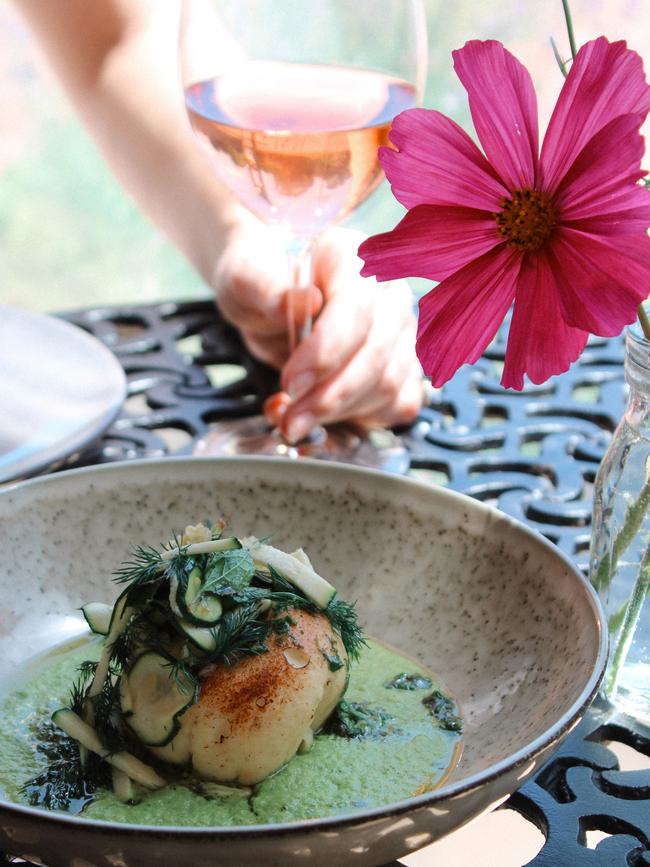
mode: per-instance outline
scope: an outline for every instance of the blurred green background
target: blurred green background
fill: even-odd
[[[8,0],[0,1],[0,302],[46,311],[91,305],[205,297],[210,292],[181,256],[141,214],[113,178],[40,57],[37,45]],[[453,73],[450,52],[470,38],[499,38],[529,67],[538,90],[543,129],[562,81],[550,50],[549,37],[553,36],[568,55],[560,0],[496,0],[492,2],[425,0],[428,21],[429,61],[425,105],[444,111],[469,129],[465,96]],[[603,34],[611,39],[624,38],[650,62],[650,20],[648,0],[572,0],[578,42]],[[389,229],[403,214],[385,185],[347,222],[370,233]],[[413,287],[419,292],[425,284],[418,281]]]

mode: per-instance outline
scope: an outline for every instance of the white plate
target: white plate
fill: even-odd
[[[70,454],[93,440],[113,421],[122,406],[126,393],[126,377],[114,355],[101,343],[78,327],[56,318],[0,305],[0,482],[29,475]]]

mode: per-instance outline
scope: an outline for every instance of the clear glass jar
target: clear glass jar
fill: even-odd
[[[590,578],[600,597],[606,614],[610,636],[610,654],[602,690],[604,696],[622,710],[650,724],[650,553],[650,344],[637,324],[628,328],[626,334],[625,377],[630,388],[625,411],[600,466],[595,482],[590,565]]]

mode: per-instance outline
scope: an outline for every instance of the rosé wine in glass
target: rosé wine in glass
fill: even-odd
[[[414,85],[377,71],[322,65],[275,62],[252,61],[216,78],[191,85],[185,89],[185,102],[192,127],[208,156],[218,178],[253,212],[265,222],[285,225],[296,234],[311,236],[349,214],[377,187],[383,177],[377,154],[379,146],[388,144],[388,132],[394,115],[415,105],[416,95]]]
[[[325,229],[349,216],[379,185],[384,177],[377,150],[389,142],[389,129],[396,115],[420,103],[427,69],[426,17],[422,0],[234,0],[183,0],[179,45],[180,73],[187,115],[197,141],[219,181],[237,200],[264,223],[278,229],[276,236],[287,255],[287,350],[290,355],[311,333],[311,316],[304,301],[313,297],[313,242]],[[346,423],[315,428],[299,443],[290,443],[260,415],[216,424],[196,443],[195,454],[262,454],[340,460],[401,473],[408,468],[408,454],[396,434],[379,429],[366,432]]]

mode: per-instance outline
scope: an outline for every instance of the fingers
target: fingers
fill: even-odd
[[[317,423],[327,424],[345,419],[367,428],[407,424],[415,418],[422,404],[422,378],[420,371],[414,371],[399,382],[377,382],[376,400],[346,400],[340,389],[339,382],[329,387],[325,386],[306,396],[302,400],[288,405],[278,422],[283,433],[290,442],[299,442]],[[347,369],[341,378],[346,377],[353,389],[358,380],[352,369]]]
[[[213,280],[217,303],[224,317],[241,330],[254,334],[276,336],[286,332],[286,323],[283,291],[286,284],[286,264],[282,245],[271,229],[247,220],[238,229],[232,233],[215,269]]]
[[[256,222],[244,225],[232,235],[215,272],[215,287],[222,314],[238,328],[251,354],[282,371],[282,392],[270,398],[264,410],[271,423],[280,425],[284,435],[297,442],[316,424],[348,420],[367,426],[403,424],[414,418],[422,403],[422,372],[415,356],[415,322],[411,289],[403,280],[379,284],[375,280],[361,277],[357,250],[363,235],[343,229],[332,230],[319,239],[314,251],[314,278],[317,288],[290,296],[287,290],[288,272],[283,242],[277,232]],[[287,304],[292,301],[299,324],[308,314],[320,313],[311,332],[289,356],[290,340],[287,325]]]
[[[378,294],[370,327],[356,349],[346,358],[339,356],[331,361],[329,373],[285,407],[280,422],[283,433],[294,443],[307,434],[310,428],[319,423],[325,424],[345,419],[368,426],[390,426],[409,422],[415,417],[422,404],[422,372],[415,356],[415,321],[409,304],[404,307],[400,298],[403,288],[386,284]],[[287,367],[295,360],[293,356]]]
[[[289,395],[284,392],[278,392],[266,398],[263,408],[263,413],[269,425],[273,427],[279,427],[283,417],[291,401]]]
[[[359,273],[362,264],[357,255],[358,244],[363,235],[347,230],[334,230],[323,236],[314,249],[314,278],[323,293],[324,306],[310,336],[298,346],[287,362],[282,374],[283,388],[295,399],[315,385],[322,382],[349,360],[365,341],[372,326],[377,297],[378,284],[373,280],[361,277]]]
[[[349,286],[351,297],[340,294],[333,297],[325,305],[309,336],[300,343],[289,359],[282,373],[282,383],[285,390],[295,399],[315,385],[324,381],[351,358],[362,346],[372,325],[372,309],[367,287]]]
[[[285,239],[282,234],[251,219],[246,221],[231,235],[214,272],[213,281],[218,306],[224,318],[239,330],[246,346],[254,356],[279,369],[289,356],[290,337],[288,333],[288,305],[292,304],[292,315],[299,331],[306,318],[316,316],[323,303],[321,292],[313,287],[295,294],[287,292],[289,277],[285,249]]]
[[[288,350],[288,343],[286,334],[272,335],[265,334],[261,335],[255,332],[249,331],[244,329],[240,329],[240,335],[247,349],[254,357],[268,365],[277,369],[281,369],[287,358]]]

